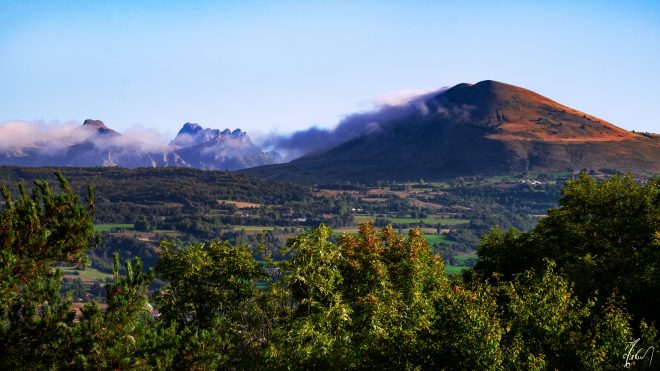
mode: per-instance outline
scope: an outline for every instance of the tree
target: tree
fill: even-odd
[[[392,368],[403,368],[419,362],[425,357],[423,340],[432,330],[435,313],[435,304],[442,292],[448,289],[448,283],[444,273],[444,265],[441,258],[433,253],[424,239],[420,229],[411,229],[406,237],[397,234],[391,226],[384,228],[378,234],[371,222],[360,226],[358,235],[343,235],[338,242],[344,257],[341,267],[344,280],[344,296],[351,305],[353,313],[352,320],[353,343],[360,363],[374,367]]]
[[[598,291],[598,302],[603,304],[614,290],[625,297],[628,308],[637,321],[644,319],[658,323],[660,306],[660,178],[653,178],[645,184],[637,184],[631,176],[615,176],[607,180],[597,181],[583,173],[576,180],[567,182],[562,192],[558,207],[548,211],[548,216],[542,219],[532,232],[522,233],[513,230],[506,232],[494,230],[484,237],[479,249],[480,260],[474,268],[484,279],[495,273],[507,279],[530,268],[542,273],[546,258],[556,262],[558,270],[574,283],[576,292],[584,301]]]
[[[261,293],[257,288],[257,282],[267,278],[264,267],[254,259],[253,253],[248,246],[240,244],[231,246],[223,242],[213,242],[192,244],[181,248],[168,244],[162,245],[162,255],[156,269],[159,277],[167,283],[155,296],[161,323],[165,326],[174,326],[186,335],[186,340],[175,361],[181,367],[191,367],[212,368],[230,364],[236,365],[242,362],[254,361],[256,352],[253,350],[260,345],[259,323],[260,317],[258,302]]]
[[[88,195],[87,206],[80,205],[78,197],[63,177],[58,173],[62,192],[54,195],[46,182],[37,181],[31,196],[22,185],[19,199],[14,203],[4,187],[5,206],[0,216],[0,369],[103,368],[167,367],[174,347],[162,345],[175,343],[177,339],[171,328],[156,329],[149,313],[146,293],[154,273],[142,273],[140,260],[126,264],[126,277],[119,277],[119,260],[115,255],[114,281],[106,286],[108,307],[103,311],[97,303],[85,304],[77,323],[75,312],[71,310],[71,295],[64,298],[60,295],[62,272],[54,268],[55,263],[61,261],[84,264],[84,252],[98,243],[98,238],[94,233],[92,218],[94,208],[91,188]]]
[[[352,364],[354,352],[350,342],[351,307],[343,298],[342,287],[343,279],[340,269],[342,253],[339,247],[329,240],[332,233],[330,228],[320,225],[289,240],[283,253],[289,258],[277,264],[282,278],[275,283],[270,293],[281,309],[278,318],[279,325],[273,329],[266,354],[268,362],[277,368],[312,369],[345,368]]]
[[[378,230],[371,224],[363,224],[357,234],[334,237],[331,229],[323,225],[301,233],[288,241],[281,262],[257,261],[251,248],[222,242],[197,243],[181,247],[170,244],[163,245],[157,271],[165,286],[153,297],[161,317],[153,318],[147,290],[154,277],[153,270],[143,271],[140,259],[125,263],[125,276],[120,275],[119,254],[114,254],[113,280],[105,288],[108,306],[91,303],[82,308],[80,317],[70,310],[71,296],[61,298],[60,272],[52,267],[58,261],[84,262],[82,254],[97,242],[91,222],[92,207],[91,191],[87,208],[82,205],[61,176],[62,193],[54,196],[46,184],[38,182],[31,196],[24,188],[15,203],[4,190],[6,204],[0,216],[0,369],[94,368],[295,369],[609,369],[617,367],[629,343],[639,336],[644,347],[658,343],[658,332],[642,318],[634,322],[626,310],[624,295],[641,295],[645,290],[617,275],[618,282],[605,281],[606,294],[594,292],[605,270],[615,275],[617,257],[632,274],[653,289],[658,241],[657,224],[658,186],[637,186],[624,179],[596,182],[583,177],[568,185],[560,205],[531,233],[493,231],[482,241],[480,269],[460,278],[447,279],[442,259],[432,252],[419,229],[411,229],[406,236],[397,234],[391,226]],[[647,259],[637,266],[623,253]]]
[[[420,230],[412,230],[406,238],[396,234],[391,226],[383,229],[379,234],[371,223],[362,225],[357,235],[343,235],[336,244],[331,241],[332,231],[323,224],[288,241],[286,253],[289,258],[278,265],[282,278],[276,282],[274,291],[283,295],[281,302],[288,307],[273,330],[267,353],[270,361],[284,368],[377,368],[396,369],[423,365],[427,358],[425,341],[431,341],[435,314],[435,302],[448,286],[441,258],[433,254],[423,238]]]
[[[149,222],[146,217],[146,216],[142,215],[135,220],[134,225],[134,229],[138,231],[148,231],[152,230],[151,226]]]
[[[31,195],[21,183],[19,199],[13,201],[7,189],[1,188],[5,203],[0,216],[0,368],[7,369],[20,368],[43,368],[61,365],[67,352],[62,352],[61,344],[68,339],[75,315],[70,309],[70,298],[62,299],[60,295],[61,272],[52,268],[56,261],[84,264],[84,252],[98,243],[98,238],[94,234],[92,218],[94,208],[93,191],[89,189],[86,206],[79,204],[79,198],[61,174],[57,173],[62,192],[54,195],[46,182],[36,181]]]
[[[113,270],[113,283],[106,285],[107,307],[103,311],[97,303],[86,304],[82,309],[79,324],[73,327],[72,342],[66,346],[74,351],[68,358],[67,368],[78,368],[82,369],[99,368],[113,369],[171,367],[176,351],[177,338],[174,326],[158,328],[150,313],[154,310],[147,300],[147,291],[154,278],[154,273],[152,269],[146,272],[142,272],[142,264],[139,258],[135,258],[131,264],[128,260],[125,264],[126,276],[120,276],[119,253],[114,253],[115,262]]]
[[[501,342],[505,332],[500,316],[501,308],[497,302],[497,291],[494,286],[486,284],[480,284],[470,288],[464,287],[457,281],[452,283],[451,289],[443,290],[440,296],[434,303],[436,314],[433,323],[432,332],[425,338],[423,351],[427,354],[427,359],[424,369],[448,369],[491,370],[503,369],[504,356]]]

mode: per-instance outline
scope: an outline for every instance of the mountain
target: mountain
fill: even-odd
[[[247,133],[237,129],[232,132],[227,129],[222,132],[216,129],[205,129],[197,124],[186,123],[174,140],[168,145],[147,143],[131,137],[123,135],[107,127],[102,121],[88,119],[79,127],[62,129],[63,133],[51,133],[43,138],[36,138],[27,144],[11,146],[6,146],[0,154],[0,165],[45,166],[116,166],[129,168],[173,166],[220,170],[235,170],[250,166],[255,166],[275,163],[273,157],[263,152],[252,143]]]
[[[118,132],[107,127],[102,121],[89,119],[84,121],[81,129],[91,134],[82,141],[71,145],[57,156],[46,159],[37,157],[38,165],[45,165],[40,162],[46,161],[46,165],[83,166],[114,166],[130,168],[145,167],[176,166],[185,166],[185,162],[175,153],[171,151],[165,146],[148,144],[132,138],[128,138]]]
[[[91,135],[98,136],[116,137],[121,135],[121,134],[109,128],[105,125],[103,121],[99,120],[88,119],[83,122],[82,129],[88,131]]]
[[[207,170],[235,170],[267,164],[273,164],[276,160],[272,155],[262,152],[260,148],[253,144],[247,133],[237,129],[233,131],[226,129],[222,131],[215,129],[204,129],[200,125],[192,123],[186,123],[170,144],[178,148],[177,152],[191,167]]]
[[[610,168],[637,173],[644,172],[660,172],[660,135],[630,132],[598,118],[563,105],[524,88],[489,80],[472,85],[460,84],[440,93],[428,96],[424,101],[415,103],[418,108],[406,116],[384,123],[378,132],[362,135],[321,153],[304,156],[289,163],[247,169],[242,171],[251,175],[312,183],[317,182],[429,179],[444,179],[461,176],[519,174],[528,171],[538,172]]]

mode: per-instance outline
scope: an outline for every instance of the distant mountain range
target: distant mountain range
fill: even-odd
[[[247,134],[239,129],[232,131],[203,128],[198,124],[186,123],[169,145],[156,145],[123,135],[109,128],[102,121],[89,119],[84,121],[83,125],[58,136],[56,140],[47,138],[34,140],[28,145],[6,146],[0,154],[0,165],[45,166],[116,166],[130,168],[172,166],[192,167],[207,170],[236,170],[250,167],[275,163],[280,157],[275,153],[264,153],[252,142]]]
[[[123,135],[107,127],[101,120],[87,120],[80,126],[68,126],[44,132],[45,128],[32,129],[27,136],[24,127],[5,127],[0,144],[0,165],[45,166],[116,166],[129,168],[170,166],[191,167],[207,170],[239,170],[254,176],[309,183],[348,181],[447,179],[461,176],[518,174],[530,171],[541,172],[606,168],[635,173],[660,173],[660,136],[656,134],[630,132],[598,118],[566,106],[526,89],[494,81],[483,81],[473,85],[464,84],[415,97],[403,105],[385,106],[378,111],[358,115],[341,123],[333,132],[311,129],[274,142],[294,150],[304,149],[305,155],[288,163],[276,152],[265,152],[253,143],[247,134],[239,129],[231,131],[205,128],[195,123],[186,123],[168,145],[143,142],[140,135]]]
[[[463,83],[414,103],[416,108],[404,116],[380,125],[381,130],[363,134],[326,151],[305,156],[285,164],[263,166],[242,170],[249,175],[311,183],[321,182],[430,179],[444,179],[461,176],[515,174],[531,171],[539,172],[610,168],[637,173],[660,173],[660,136],[654,134],[629,132],[598,118],[563,105],[529,90],[495,81],[483,81],[473,85]]]

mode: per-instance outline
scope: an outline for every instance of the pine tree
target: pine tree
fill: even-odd
[[[68,355],[64,346],[70,339],[75,314],[70,309],[70,298],[62,299],[60,295],[61,272],[53,267],[56,262],[84,264],[84,253],[99,242],[94,234],[92,218],[94,208],[93,191],[89,189],[86,206],[80,204],[79,198],[61,174],[57,173],[62,193],[54,194],[46,182],[36,181],[31,195],[21,183],[19,199],[13,201],[7,189],[1,188],[5,203],[0,216],[0,369],[25,368],[42,368],[62,365]]]

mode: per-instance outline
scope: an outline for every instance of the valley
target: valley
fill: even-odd
[[[235,173],[178,168],[60,168],[63,174],[82,196],[90,184],[95,192],[95,231],[102,236],[101,245],[89,253],[91,268],[109,274],[113,264],[113,252],[118,251],[122,260],[140,256],[146,269],[156,265],[161,241],[191,242],[216,240],[262,246],[276,259],[289,238],[321,223],[333,228],[333,236],[356,233],[360,224],[371,222],[377,227],[391,225],[401,234],[413,228],[422,228],[424,238],[445,260],[447,274],[456,274],[476,263],[476,251],[480,238],[494,226],[509,229],[530,230],[547,209],[556,205],[563,182],[574,175],[567,172],[541,173],[512,176],[458,178],[452,181],[432,182],[421,179],[415,182],[386,181],[369,184],[344,182],[307,186],[256,178]],[[0,167],[0,182],[17,195],[19,181],[28,184],[37,179],[55,181],[55,168]]]
[[[285,353],[277,369],[292,362],[288,354],[299,355],[280,334],[285,333],[306,344],[308,337],[297,329],[299,316],[307,323],[322,323],[337,304],[345,314],[331,319],[329,331],[343,324],[352,344],[360,344],[372,320],[388,319],[407,326],[431,345],[443,344],[428,362],[414,353],[410,358],[432,369],[454,358],[445,348],[468,338],[481,345],[484,322],[499,338],[490,346],[505,355],[514,332],[526,331],[547,316],[563,326],[559,336],[579,336],[580,343],[592,344],[580,362],[586,364],[599,349],[590,329],[611,323],[624,328],[614,341],[622,345],[636,325],[648,332],[644,319],[657,320],[657,281],[652,267],[657,262],[658,178],[623,177],[610,170],[575,173],[533,173],[492,177],[461,177],[448,181],[382,181],[369,184],[342,182],[305,186],[262,179],[235,173],[177,168],[66,168],[55,177],[53,168],[0,167],[0,183],[14,187],[2,189],[5,202],[0,225],[6,260],[4,281],[26,291],[32,288],[20,282],[43,262],[51,295],[39,313],[48,321],[51,305],[59,311],[64,326],[104,335],[115,329],[96,325],[109,323],[139,339],[154,337],[159,349],[187,354],[176,342],[180,333],[197,341],[187,318],[201,323],[197,330],[213,329],[215,318],[237,313],[237,333],[256,340],[245,362],[245,370],[262,361],[265,369],[273,368],[270,360],[261,361],[261,338]],[[612,293],[624,288],[630,291],[629,300],[614,309]],[[79,257],[67,258],[65,249],[55,258],[48,254],[60,247],[81,249]],[[30,194],[23,185],[39,178],[53,183],[57,177],[61,191],[36,180]],[[184,315],[185,327],[163,325],[172,316]],[[525,336],[523,344],[548,341],[536,332]],[[72,331],[69,342],[83,351],[87,344]],[[576,347],[570,343],[557,358],[571,360]],[[89,192],[83,184],[93,186],[95,203],[79,203]],[[161,363],[160,353],[147,345],[145,353]],[[360,347],[348,345],[341,354],[360,354]],[[426,321],[439,331],[428,334],[420,324]],[[366,359],[370,366],[382,359],[378,355]],[[19,258],[35,263],[11,263]],[[484,360],[488,365],[505,357]],[[381,343],[368,339],[370,348]],[[384,350],[397,346],[386,342]],[[651,288],[643,283],[650,276]],[[70,231],[80,235],[70,240]],[[615,320],[607,317],[615,309]],[[313,358],[317,346],[309,348]]]

